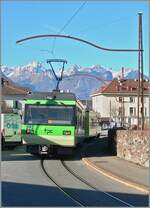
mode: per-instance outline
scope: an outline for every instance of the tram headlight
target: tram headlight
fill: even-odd
[[[29,128],[26,129],[26,134],[30,134],[31,133]]]
[[[71,135],[71,131],[69,130],[64,130],[63,133],[63,135]]]
[[[34,134],[34,130],[33,129],[27,128],[26,130],[26,134]]]

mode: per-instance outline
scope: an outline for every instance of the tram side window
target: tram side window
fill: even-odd
[[[77,109],[77,126],[80,127],[82,126],[82,112],[78,107]]]

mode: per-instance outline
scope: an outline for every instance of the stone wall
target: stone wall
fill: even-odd
[[[119,130],[121,131],[117,131],[116,141],[117,145],[117,156],[119,157],[135,163],[146,167],[149,167],[149,157],[148,159],[149,153],[149,139],[148,137],[149,133],[148,131],[132,130]]]

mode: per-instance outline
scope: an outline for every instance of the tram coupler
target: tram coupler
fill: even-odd
[[[42,155],[48,155],[49,151],[49,147],[45,145],[39,145],[39,154]]]

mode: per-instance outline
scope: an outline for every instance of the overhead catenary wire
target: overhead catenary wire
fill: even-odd
[[[75,12],[69,19],[66,23],[60,30],[58,34],[59,34],[64,31],[64,30],[70,23],[73,19],[79,12],[84,6],[87,2],[87,0],[83,2],[83,3]]]
[[[62,34],[60,33],[64,31],[64,30],[71,22],[79,12],[85,5],[87,2],[87,1],[88,0],[84,1],[81,5],[74,13],[67,21],[60,30],[57,34]],[[56,39],[55,37],[52,44],[52,48],[51,52],[54,54],[55,45],[56,41]]]
[[[57,34],[60,34],[70,23],[75,17],[84,6],[87,2],[87,0],[83,2],[80,6],[74,13],[67,21],[60,30]],[[52,57],[56,59],[56,57],[54,53],[55,44],[56,40],[56,38],[55,36],[52,44],[52,50],[51,51],[47,50],[42,50],[38,48],[34,48],[30,46],[27,46],[33,50],[38,50],[42,52],[47,52],[52,54],[50,55],[54,56]],[[58,64],[61,68],[61,64],[59,63]],[[47,39],[46,37],[45,39]]]
[[[81,5],[75,12],[68,20],[63,26],[57,34],[60,34],[70,23],[73,19],[79,12],[84,6],[87,2],[87,0],[82,3],[84,4],[81,4]],[[56,37],[54,37],[54,40],[52,44],[52,48],[51,52],[49,51],[51,50],[42,50],[38,49],[42,52],[45,52],[51,53],[53,57],[56,58],[55,53],[54,55],[54,50],[56,39]],[[125,19],[129,18],[128,15],[127,17],[123,17],[123,18],[116,19],[109,23],[111,24],[115,23],[123,19]],[[60,66],[61,66],[59,62],[58,64]],[[47,36],[46,39],[48,38]]]
[[[100,30],[100,32],[104,29],[106,29],[106,27],[110,26],[119,22],[124,21],[128,19],[130,19],[130,20],[134,18],[134,16],[132,15],[128,16],[127,16],[119,18],[113,20],[108,22],[109,23],[105,22],[107,23],[98,24],[94,26],[91,27],[89,26],[86,27],[81,29],[82,30],[77,31],[76,35],[77,33],[78,35],[82,33],[83,32],[87,31],[88,30],[94,29],[94,32],[96,30]]]

